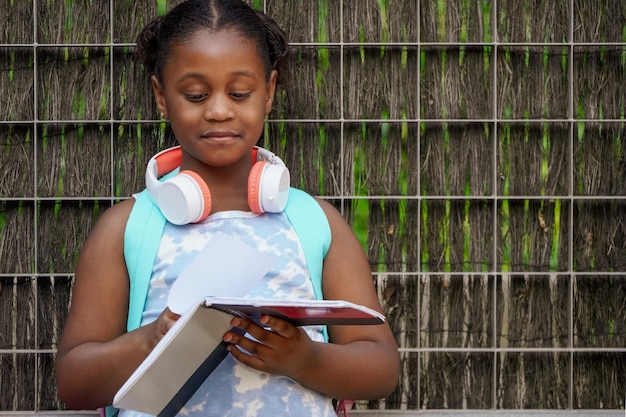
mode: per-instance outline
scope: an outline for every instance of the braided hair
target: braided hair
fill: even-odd
[[[279,70],[286,63],[289,52],[286,36],[273,19],[262,12],[255,10],[241,0],[188,0],[175,7],[165,15],[157,17],[147,24],[137,38],[136,54],[150,76],[155,75],[159,81],[163,83],[163,70],[168,60],[172,46],[184,42],[189,39],[197,32],[202,30],[216,32],[223,30],[234,30],[246,39],[254,42],[259,56],[265,68],[266,76],[268,81],[272,70]]]

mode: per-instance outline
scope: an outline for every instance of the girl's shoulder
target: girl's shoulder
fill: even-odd
[[[106,209],[98,219],[94,227],[90,232],[85,244],[88,247],[96,247],[102,250],[112,247],[123,247],[124,235],[127,221],[134,204],[133,198],[118,203]]]
[[[134,205],[134,199],[130,198],[117,203],[105,210],[98,220],[94,231],[100,228],[107,230],[110,232],[119,231],[123,232],[131,212]]]
[[[327,200],[317,197],[313,197],[323,212],[327,220],[329,229],[333,235],[338,232],[342,232],[342,226],[347,225],[345,219],[337,208]]]

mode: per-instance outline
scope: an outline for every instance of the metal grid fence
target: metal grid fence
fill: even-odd
[[[615,293],[623,291],[625,276],[618,263],[604,269],[580,267],[577,253],[587,249],[576,226],[583,213],[614,203],[616,210],[596,210],[597,222],[615,230],[613,256],[624,257],[622,216],[625,197],[623,152],[598,156],[598,179],[613,185],[593,188],[579,178],[580,136],[591,129],[612,133],[606,138],[623,147],[625,115],[626,5],[603,0],[596,8],[612,11],[597,27],[586,27],[587,0],[559,1],[552,32],[535,39],[524,30],[545,17],[529,14],[530,25],[515,29],[506,27],[518,11],[513,2],[493,0],[459,2],[335,0],[297,3],[279,0],[255,1],[287,27],[291,17],[282,10],[304,13],[315,6],[310,27],[291,28],[292,47],[303,56],[313,50],[318,58],[326,55],[331,69],[318,88],[338,91],[337,99],[306,115],[284,109],[268,121],[269,133],[291,125],[307,131],[308,125],[332,135],[336,155],[315,155],[312,164],[318,163],[331,178],[318,179],[323,196],[344,209],[347,217],[358,224],[358,204],[378,202],[408,206],[405,212],[419,217],[411,234],[418,262],[408,262],[406,252],[397,267],[373,268],[386,308],[415,314],[398,320],[396,329],[403,361],[403,388],[396,401],[377,404],[393,413],[449,413],[442,409],[479,409],[473,413],[520,408],[535,409],[532,401],[520,407],[503,402],[503,389],[515,390],[524,397],[525,382],[518,380],[505,385],[507,357],[539,363],[534,369],[540,379],[543,359],[551,359],[563,370],[554,383],[565,393],[546,407],[587,415],[600,408],[624,408],[624,400],[584,404],[576,386],[588,357],[598,362],[591,366],[618,367],[597,391],[616,389],[625,395],[623,335],[601,346],[581,341],[574,330],[585,301],[575,298],[578,284],[610,281]],[[53,29],[68,22],[46,20],[52,7],[66,7],[65,19],[78,19],[94,2],[48,2],[32,0],[17,8],[12,0],[0,21],[23,23],[23,31],[0,33],[0,89],[5,97],[19,97],[23,100],[0,103],[1,161],[6,177],[0,180],[0,310],[0,414],[43,412],[67,414],[56,398],[51,365],[66,308],[76,252],[99,211],[140,188],[121,184],[120,172],[136,178],[135,185],[141,187],[142,161],[168,141],[152,107],[125,109],[125,97],[114,87],[124,83],[132,70],[125,53],[133,47],[132,36],[116,31],[121,26],[119,8],[129,8],[125,18],[133,19],[133,4],[145,4],[145,18],[152,17],[165,2],[132,2],[109,0],[109,15],[85,25],[94,33],[67,35]],[[461,224],[482,226],[480,242],[491,255],[479,265],[449,260],[444,249],[435,269],[424,257],[425,209],[458,205],[481,206],[481,218],[455,220]],[[372,145],[355,143],[355,130],[396,130],[408,156],[399,163],[406,182],[389,193],[375,187],[363,190],[344,152]],[[511,287],[534,280],[559,291],[548,305],[558,306],[561,315],[536,311],[537,316],[564,330],[553,343],[511,343],[501,332]],[[523,126],[521,130],[552,138],[547,164],[553,168],[553,158],[563,158],[558,173],[541,173],[549,187],[533,184],[532,174],[526,187],[507,188],[506,155],[514,146],[510,128]],[[517,244],[514,230],[512,211],[536,217],[548,240],[560,229],[565,262],[533,268],[516,264],[503,253]],[[431,131],[451,144],[474,149],[473,161],[491,167],[467,186],[454,187],[448,173],[442,171],[440,188],[423,167],[429,163]],[[435,326],[429,315],[432,300],[423,294],[458,287],[457,295],[482,304],[475,312],[488,321],[482,331],[460,324],[466,338],[455,339],[455,329]],[[484,86],[463,88],[484,98],[464,111],[434,109],[438,95],[454,95],[456,90],[441,65],[441,59],[475,59],[482,62]],[[537,95],[545,94],[546,85],[523,85],[519,69],[534,59],[537,66],[561,66],[562,79],[542,81],[557,84],[566,100],[557,101],[545,96],[544,107],[516,113],[505,103],[524,98],[510,92],[534,87]],[[615,58],[615,65],[596,68],[598,80],[606,77],[605,71],[615,71],[619,83],[597,84],[599,88],[613,90],[621,111],[607,112],[608,105],[579,104],[585,67],[577,66],[584,54]],[[44,88],[67,76],[68,63],[49,63],[50,57],[60,52],[89,61],[75,84],[87,91],[94,79],[105,78],[104,102],[52,101],[68,92]],[[472,383],[484,385],[481,401],[446,399],[431,404],[426,365],[433,356],[460,372],[450,372],[452,390],[466,391]],[[377,70],[402,70],[419,81],[388,85],[345,58],[357,54],[364,60],[387,51],[399,52]],[[418,295],[413,306],[402,309],[388,301],[393,297],[385,292],[393,282]],[[474,26],[449,28],[459,22],[445,21],[445,8],[464,8],[475,17]],[[486,369],[487,379],[477,381],[463,372],[469,362]],[[364,32],[357,16],[368,15],[370,9],[379,30]],[[466,143],[454,136],[477,130],[483,131],[481,143]],[[436,7],[443,20],[424,22],[423,13]],[[428,82],[432,56],[439,57],[435,82]],[[80,132],[95,128],[101,140],[89,141]],[[338,19],[340,25],[319,30],[325,23],[319,16]],[[85,155],[98,156],[101,165],[85,167]],[[388,109],[369,103],[381,96],[387,96]],[[17,56],[30,57],[30,65],[16,68]],[[364,172],[374,166],[363,157],[359,161]],[[379,181],[394,181],[394,174],[382,173]],[[511,58],[512,51],[522,51],[520,63]],[[617,306],[616,320],[623,316],[624,304]],[[605,25],[616,25],[621,31],[605,31]],[[59,184],[59,171],[65,171],[65,183]],[[463,84],[467,75],[460,73],[456,82]],[[353,84],[362,87],[359,93],[350,89]],[[529,141],[530,146],[541,146],[542,141]],[[594,153],[593,144],[581,152]],[[424,29],[426,23],[434,25],[434,31]],[[285,159],[298,162],[296,154]],[[388,27],[396,22],[404,29]]]

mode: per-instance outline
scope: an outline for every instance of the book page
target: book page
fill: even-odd
[[[223,233],[217,232],[209,242],[191,261],[172,285],[168,299],[168,306],[175,314],[182,314],[190,308],[198,304],[200,300],[207,296],[232,297],[242,297],[250,291],[265,275],[275,262],[274,258],[251,247]]]

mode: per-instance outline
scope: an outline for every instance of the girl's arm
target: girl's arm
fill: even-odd
[[[129,297],[129,281],[124,258],[124,230],[134,200],[128,200],[108,209],[99,220],[83,246],[76,269],[70,310],[58,349],[55,366],[58,391],[61,398],[72,409],[92,409],[111,404],[114,395],[127,378],[146,356],[177,317],[166,310],[155,323],[126,334],[126,326]]]
[[[237,359],[259,370],[286,375],[311,388],[334,398],[343,399],[377,399],[389,395],[397,385],[399,374],[399,356],[395,340],[388,325],[329,326],[330,344],[311,342],[303,330],[295,327],[280,319],[263,317],[264,324],[274,331],[269,333],[245,320],[235,319],[232,323],[243,328],[262,343],[258,344],[231,333],[227,334],[225,340],[238,345],[251,355],[231,347],[231,351]],[[360,243],[339,212],[327,202],[319,201],[329,220],[332,234],[332,243],[324,262],[323,273],[323,291],[325,299],[342,299],[366,306],[378,311],[382,311],[375,289],[369,265]]]

